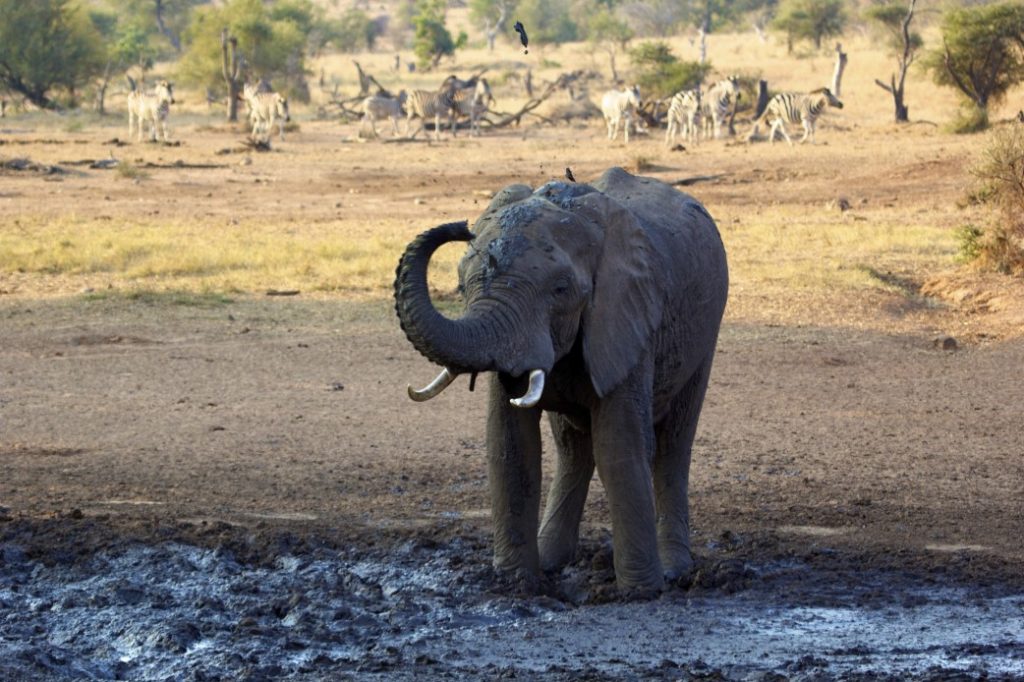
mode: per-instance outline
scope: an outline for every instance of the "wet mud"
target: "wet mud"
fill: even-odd
[[[0,544],[0,679],[116,679],[151,680],[274,679],[782,680],[1021,679],[1024,675],[1024,594],[1010,585],[966,583],[953,575],[858,568],[856,560],[829,551],[800,559],[724,550],[721,542],[706,547],[697,572],[686,584],[670,585],[656,600],[622,601],[613,588],[608,539],[588,539],[575,563],[530,591],[493,573],[485,537],[398,539],[383,546],[339,548],[279,539],[274,550],[245,551],[246,542],[227,542],[211,547],[180,542],[107,541],[99,551],[77,552],[72,546],[41,548],[28,525],[7,521]]]

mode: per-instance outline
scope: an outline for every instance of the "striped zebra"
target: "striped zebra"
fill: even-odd
[[[602,111],[608,131],[608,139],[613,140],[617,137],[619,126],[624,120],[624,140],[628,145],[629,139],[629,131],[633,116],[641,106],[641,100],[638,85],[622,90],[609,90],[602,96]]]
[[[702,98],[702,113],[705,139],[719,139],[722,135],[722,126],[728,119],[740,97],[738,78],[734,76],[730,76],[715,83],[708,91],[706,96]]]
[[[781,132],[786,141],[791,145],[793,144],[786,130],[786,123],[801,123],[805,132],[800,143],[809,141],[813,144],[816,121],[827,106],[843,109],[843,103],[835,97],[828,88],[819,88],[806,94],[798,93],[778,93],[769,102],[761,116],[755,119],[752,131],[748,137],[749,142],[757,136],[759,124],[764,121],[770,121],[769,142],[773,144],[776,131]]]
[[[699,88],[697,89],[679,91],[671,99],[668,112],[668,128],[666,134],[666,145],[671,147],[677,134],[682,133],[686,140],[694,143],[698,141],[700,133],[699,126],[702,116],[702,97]]]
[[[374,137],[379,137],[375,125],[376,120],[390,118],[393,129],[393,136],[399,136],[398,119],[404,115],[403,107],[407,99],[407,94],[403,89],[397,97],[389,97],[382,95],[370,96],[363,100],[362,107],[364,124],[369,121]]]
[[[133,119],[137,125],[137,138],[141,143],[143,136],[143,122],[148,120],[151,124],[151,141],[157,141],[158,125],[162,131],[163,141],[168,142],[168,134],[167,121],[171,104],[175,103],[173,95],[173,85],[165,80],[158,81],[152,92],[145,92],[138,90],[133,79],[127,77],[130,87],[130,91],[127,97],[128,113],[128,138],[132,139]]]
[[[285,123],[290,121],[289,107],[287,99],[279,93],[262,91],[258,85],[244,84],[242,96],[248,106],[250,120],[253,124],[252,139],[257,141],[261,132],[265,134],[265,140],[269,142],[275,121],[279,127],[279,138],[284,141],[284,131]]]
[[[409,94],[406,104],[407,114],[407,137],[415,137],[425,126],[425,121],[429,118],[433,118],[435,127],[434,132],[435,141],[440,139],[440,119],[442,114],[447,115],[454,134],[454,128],[456,119],[454,107],[454,91],[446,89],[442,91],[414,90]],[[411,120],[415,117],[421,118],[420,125],[414,133],[410,134]]]
[[[470,134],[479,136],[480,132],[479,122],[490,106],[495,101],[487,80],[479,77],[474,85],[455,90],[453,94],[453,105],[456,118],[468,116],[470,123]],[[453,125],[453,135],[455,129]]]

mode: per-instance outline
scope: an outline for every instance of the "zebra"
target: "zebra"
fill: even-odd
[[[252,135],[253,140],[258,139],[259,132],[265,132],[268,143],[272,133],[273,124],[277,121],[279,128],[279,138],[284,141],[284,133],[285,123],[290,121],[290,113],[287,99],[281,93],[260,91],[257,85],[244,84],[242,97],[248,103],[250,120],[253,124]]]
[[[668,114],[668,128],[666,134],[666,145],[671,146],[677,134],[681,132],[687,141],[698,142],[700,132],[698,127],[702,118],[702,97],[699,87],[691,90],[684,90],[677,93],[671,98]]]
[[[702,114],[705,139],[719,139],[722,135],[722,125],[727,120],[740,96],[738,80],[737,76],[730,76],[715,83],[709,88],[706,97],[702,98]]]
[[[469,118],[471,135],[480,135],[479,121],[494,101],[494,98],[487,80],[483,78],[479,78],[474,85],[458,89],[453,92],[453,106],[456,117],[465,116]]]
[[[147,120],[151,121],[151,141],[158,141],[158,125],[162,131],[163,141],[168,142],[167,120],[171,104],[175,103],[173,95],[173,85],[165,80],[158,81],[152,92],[143,92],[137,89],[135,81],[127,76],[130,87],[130,91],[127,97],[128,113],[128,138],[132,139],[133,119],[137,124],[137,138],[141,143],[143,136],[143,121]]]
[[[623,119],[625,120],[624,133],[624,140],[628,145],[629,139],[629,131],[632,118],[641,105],[641,100],[638,86],[635,85],[631,88],[620,90],[609,90],[602,96],[602,111],[608,131],[608,139],[613,140],[617,137],[619,126]]]
[[[789,144],[793,144],[786,130],[785,124],[801,122],[804,132],[801,143],[809,140],[813,145],[816,121],[827,105],[841,109],[844,105],[831,92],[828,88],[822,87],[805,94],[799,93],[778,93],[769,102],[761,116],[755,119],[752,130],[748,137],[749,142],[757,136],[759,124],[763,121],[770,120],[769,142],[773,144],[776,131],[780,131]]]
[[[407,137],[413,137],[423,129],[427,118],[433,118],[435,127],[434,132],[435,141],[440,139],[440,120],[442,113],[447,115],[454,133],[455,120],[454,99],[454,91],[447,89],[442,91],[414,90],[409,95],[407,101]],[[410,135],[411,121],[415,116],[421,119],[419,128]]]
[[[393,129],[393,136],[397,136],[399,132],[398,127],[398,119],[404,115],[403,107],[407,99],[407,93],[402,89],[397,97],[389,97],[382,95],[370,96],[363,100],[362,107],[365,122],[369,120],[374,137],[379,137],[374,123],[378,119],[390,118]]]

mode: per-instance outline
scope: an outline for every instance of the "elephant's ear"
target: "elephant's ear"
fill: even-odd
[[[634,214],[621,204],[600,192],[594,192],[572,202],[576,213],[603,228],[604,238],[594,277],[592,300],[583,313],[583,350],[586,363],[595,392],[602,397],[611,392],[637,364],[650,346],[653,335],[661,322],[665,292],[653,262],[653,247],[646,232]]]

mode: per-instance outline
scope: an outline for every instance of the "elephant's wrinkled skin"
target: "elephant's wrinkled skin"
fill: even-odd
[[[395,286],[397,312],[408,337],[423,356],[445,367],[450,374],[492,371],[487,436],[496,568],[531,574],[560,567],[573,559],[588,486],[595,466],[607,491],[613,527],[614,567],[620,589],[649,591],[692,570],[687,491],[691,448],[707,384],[728,289],[726,255],[715,223],[700,202],[664,184],[613,167],[592,185],[552,182],[534,191],[521,184],[502,189],[469,234],[464,222],[445,225],[424,233],[409,245],[399,265]],[[431,304],[426,283],[427,264],[434,249],[451,240],[471,241],[459,268],[460,287],[468,307],[458,321],[442,317]],[[540,417],[547,409],[559,452],[557,468],[540,524],[541,451]],[[527,392],[527,375],[541,369],[547,380],[538,403],[516,407],[509,401]],[[434,386],[421,399],[441,391]]]

